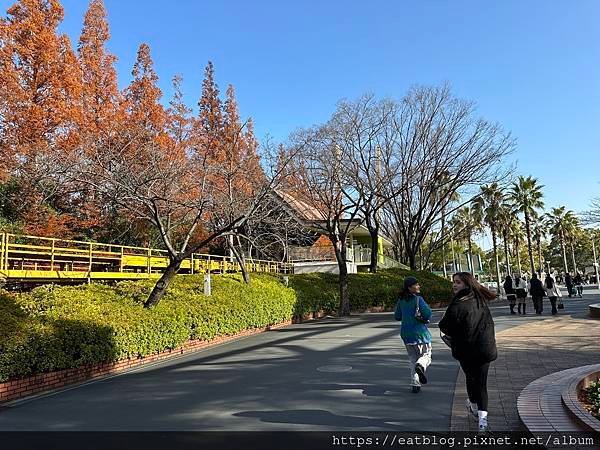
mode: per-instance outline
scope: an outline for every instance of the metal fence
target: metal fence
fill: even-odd
[[[168,254],[166,250],[71,240],[5,233],[0,233],[0,277],[9,280],[37,280],[102,279],[133,279],[158,277],[169,264]],[[226,256],[195,253],[181,263],[180,273],[223,273],[241,271],[238,262]],[[248,259],[245,264],[248,270],[254,272],[281,273],[291,273],[293,265],[279,262],[254,259]]]

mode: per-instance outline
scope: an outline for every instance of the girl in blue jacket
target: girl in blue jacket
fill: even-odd
[[[432,351],[431,342],[431,335],[426,324],[431,317],[432,311],[420,294],[420,285],[415,277],[407,277],[404,281],[404,289],[396,305],[395,312],[395,320],[402,321],[401,330],[401,337],[406,347],[410,363],[410,384],[413,393],[419,393],[422,384],[427,384],[426,370],[431,362],[431,355]],[[419,314],[416,313],[418,308]]]

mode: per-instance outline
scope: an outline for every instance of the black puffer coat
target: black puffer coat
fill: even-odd
[[[477,300],[470,290],[463,290],[456,295],[448,307],[444,316],[439,323],[440,330],[451,338],[451,344],[452,354],[454,358],[469,365],[478,365],[493,361],[497,358],[494,323],[489,309],[483,300]]]

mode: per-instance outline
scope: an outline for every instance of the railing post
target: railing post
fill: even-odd
[[[3,270],[4,266],[4,245],[5,233],[0,233],[0,270]]]
[[[94,243],[90,242],[89,247],[89,263],[88,272],[91,273],[92,269],[93,250],[93,244]]]
[[[194,275],[194,261],[193,252],[191,255],[191,263],[190,274]]]
[[[123,272],[124,256],[124,248],[122,245],[120,248],[120,267],[119,269],[121,273]]]
[[[5,255],[4,253],[5,261],[5,269],[8,270],[9,268],[9,241],[10,237],[8,233],[6,233],[5,236]]]
[[[53,238],[51,242],[51,271],[54,271],[54,267],[55,249],[55,239]]]
[[[150,274],[151,272],[151,250],[152,249],[148,248],[147,257],[147,273]]]

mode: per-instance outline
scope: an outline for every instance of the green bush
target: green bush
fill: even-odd
[[[408,276],[415,276],[419,281],[423,297],[430,305],[437,306],[446,305],[452,299],[451,282],[425,271],[417,272],[401,269],[388,269],[379,271],[375,274],[366,273],[350,274],[348,285],[351,311],[362,311],[375,306],[379,306],[389,309],[394,307],[403,286],[404,278]],[[336,311],[339,306],[339,288],[337,275],[325,273],[310,273],[290,276],[290,286],[295,289],[298,300],[295,312],[298,317],[308,312],[327,311]]]
[[[600,419],[600,380],[593,382],[584,390],[587,400],[592,407],[592,414],[596,417]]]
[[[252,284],[246,286],[239,275],[212,276],[213,296],[203,296],[203,275],[181,275],[175,278],[163,300],[153,309],[144,309],[143,304],[153,287],[152,280],[122,282],[113,287],[100,284],[61,287],[46,285],[23,294],[11,294],[0,290],[0,382],[33,374],[80,366],[86,364],[141,357],[178,347],[190,339],[210,340],[218,336],[232,335],[244,330],[263,327],[316,311],[336,311],[339,305],[338,276],[330,274],[310,274],[290,276],[290,287],[284,287],[280,277],[266,274],[252,274]],[[413,272],[398,270],[387,270],[379,273],[349,275],[349,292],[352,310],[364,310],[374,306],[393,307],[405,277]],[[448,282],[428,273],[418,273],[424,296],[429,302],[450,298]]]

